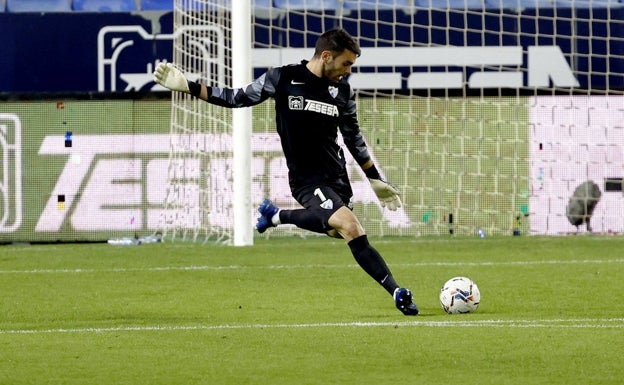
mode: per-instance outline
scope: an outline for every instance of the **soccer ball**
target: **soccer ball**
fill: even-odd
[[[447,313],[451,314],[468,313],[476,311],[480,302],[480,292],[475,282],[466,277],[455,277],[450,279],[442,286],[439,297],[442,309]]]

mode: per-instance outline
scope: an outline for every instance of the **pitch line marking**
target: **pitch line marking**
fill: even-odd
[[[280,329],[344,328],[400,327],[409,327],[454,328],[463,327],[467,328],[484,327],[507,328],[553,328],[576,329],[619,329],[624,328],[624,318],[601,318],[597,319],[586,318],[582,319],[504,320],[497,319],[489,320],[437,321],[373,322],[351,322],[288,324],[239,324],[172,326],[130,326],[103,328],[69,328],[47,329],[12,329],[0,330],[0,335],[26,335],[49,334],[75,334],[130,332],[160,332],[193,331],[230,330]]]
[[[198,271],[210,271],[255,269],[282,270],[316,268],[355,268],[360,267],[356,264],[312,264],[308,265],[278,265],[256,266],[231,265],[217,266],[202,265],[149,267],[96,269],[90,268],[62,269],[41,269],[19,270],[0,270],[0,274],[56,274],[69,273],[73,274],[86,273],[113,273],[136,272]],[[392,264],[392,266],[399,267],[452,267],[456,266],[479,267],[514,266],[555,265],[590,264],[619,264],[624,263],[624,258],[613,258],[615,259],[581,260],[544,260],[534,261],[476,262],[421,262],[402,264]]]

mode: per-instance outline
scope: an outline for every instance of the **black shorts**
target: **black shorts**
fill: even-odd
[[[339,209],[344,206],[352,209],[351,199],[353,194],[350,184],[346,178],[344,180],[340,180],[333,182],[327,182],[309,185],[293,190],[293,196],[303,207],[312,212],[321,220],[326,231],[331,229],[328,223],[330,217]]]

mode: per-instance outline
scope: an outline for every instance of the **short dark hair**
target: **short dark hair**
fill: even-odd
[[[315,57],[320,56],[323,51],[331,51],[335,57],[336,56],[342,53],[346,49],[353,52],[359,57],[361,53],[361,50],[357,42],[346,30],[340,28],[336,29],[330,30],[322,34],[317,40],[314,55]]]

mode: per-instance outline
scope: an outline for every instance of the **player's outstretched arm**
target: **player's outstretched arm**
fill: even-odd
[[[159,63],[153,73],[155,82],[170,90],[188,93],[194,96],[199,96],[201,89],[201,85],[198,83],[188,81],[184,74],[171,63]]]
[[[363,169],[369,181],[374,192],[378,198],[382,207],[388,207],[389,210],[394,211],[401,207],[402,205],[398,189],[391,184],[383,180],[380,175],[374,164],[369,167]]]

